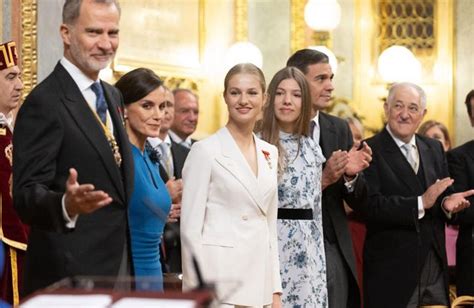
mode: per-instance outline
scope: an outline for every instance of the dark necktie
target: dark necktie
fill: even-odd
[[[316,121],[312,120],[310,123],[310,137],[314,140],[316,144],[319,144],[320,135],[318,123],[317,125]]]
[[[98,82],[94,82],[91,86],[91,90],[95,93],[96,97],[96,111],[101,121],[105,124],[106,124],[107,103],[106,103],[102,86],[101,87],[100,81],[96,81]]]

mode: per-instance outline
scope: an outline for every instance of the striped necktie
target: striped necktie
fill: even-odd
[[[171,151],[170,146],[167,142],[163,142],[159,144],[159,148],[161,153],[161,162],[169,177],[172,177],[174,173],[171,157]]]
[[[416,146],[408,143],[409,144],[405,144],[401,147],[404,149],[406,159],[416,174],[418,172],[419,166],[419,159],[417,154]]]

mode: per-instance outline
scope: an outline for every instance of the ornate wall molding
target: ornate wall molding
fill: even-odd
[[[3,19],[4,17],[3,0],[0,0],[0,16],[2,17],[2,21],[0,21],[0,42],[3,42]]]
[[[453,64],[455,52],[454,40],[455,36],[453,17],[454,2],[441,0],[418,0],[414,1],[390,0],[360,0],[356,2],[355,21],[354,72],[353,99],[356,107],[367,119],[366,124],[372,127],[384,127],[380,116],[383,112],[381,98],[387,95],[386,85],[380,77],[377,67],[377,60],[383,48],[389,44],[401,44],[410,47],[422,64],[422,76],[418,84],[425,90],[429,104],[425,120],[435,119],[445,124],[452,135],[454,135],[454,109],[453,86],[454,71]],[[403,17],[411,21],[416,19],[420,25],[407,21],[396,16]],[[428,17],[418,20],[418,15]],[[383,41],[379,41],[379,37],[383,37]]]
[[[22,79],[24,84],[23,97],[24,99],[36,84],[37,82],[37,5],[37,0],[21,0],[21,51],[22,73]]]
[[[235,42],[244,41],[248,41],[248,0],[235,0],[234,3],[234,14]]]
[[[290,24],[291,30],[291,42],[290,40],[291,54],[292,54],[298,50],[306,47],[305,40],[306,35],[305,31],[306,27],[304,19],[304,8],[307,1],[305,0],[291,0],[291,9],[290,7],[291,20]]]

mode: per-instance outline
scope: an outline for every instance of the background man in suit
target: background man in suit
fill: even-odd
[[[30,93],[19,111],[13,141],[15,146],[13,171],[14,177],[13,185],[14,205],[22,220],[31,226],[31,230],[25,264],[24,293],[28,294],[65,277],[79,275],[109,276],[116,277],[129,274],[130,264],[128,243],[127,204],[133,184],[133,163],[121,116],[122,100],[118,90],[98,79],[99,71],[110,63],[118,46],[118,39],[120,10],[115,0],[66,0],[63,9],[63,23],[60,28],[64,49],[64,55],[50,75]]]
[[[148,138],[149,145],[159,153],[160,169],[159,167],[160,174],[163,180],[167,185],[173,200],[173,205],[170,214],[173,219],[166,224],[163,236],[163,244],[162,255],[166,272],[181,273],[181,255],[180,232],[179,223],[178,219],[180,215],[182,183],[181,174],[184,163],[189,152],[189,149],[173,141],[168,134],[174,119],[174,94],[168,89],[166,89],[166,104],[164,116],[161,123],[159,138]]]
[[[420,87],[411,83],[399,83],[391,87],[384,108],[388,122],[384,130],[366,141],[374,152],[372,164],[364,171],[369,192],[368,203],[364,204],[367,223],[367,233],[364,258],[364,297],[365,307],[419,307],[419,305],[449,305],[444,230],[444,222],[448,216],[470,205],[465,198],[474,193],[474,190],[450,195],[444,192],[454,181],[448,177],[447,165],[441,142],[414,134],[426,113],[426,95]]]
[[[190,148],[194,140],[190,137],[196,129],[198,122],[199,107],[198,102],[198,96],[191,91],[192,90],[181,88],[173,90],[175,102],[175,108],[174,119],[169,132],[172,140],[181,145]]]
[[[288,59],[287,66],[293,66],[298,68],[304,73],[309,85],[312,98],[313,109],[312,132],[313,139],[319,143],[326,159],[322,177],[323,197],[322,195],[323,223],[327,269],[329,307],[360,307],[360,297],[351,238],[349,231],[347,217],[345,213],[343,202],[345,200],[349,206],[354,207],[354,203],[359,203],[365,200],[366,192],[365,183],[358,173],[368,166],[371,159],[371,149],[365,144],[358,150],[359,144],[353,145],[352,135],[347,122],[322,111],[330,105],[332,92],[334,88],[332,83],[333,75],[328,57],[323,53],[309,49],[303,49],[298,51]]]
[[[0,297],[12,305],[19,305],[19,288],[21,288],[22,282],[23,263],[28,239],[28,226],[23,224],[14,209],[11,194],[12,168],[12,156],[13,110],[18,107],[21,97],[23,86],[21,79],[21,72],[18,66],[18,61],[15,42],[11,41],[0,45],[0,163],[0,239],[3,243],[5,263],[0,263],[3,268],[3,275],[1,275],[0,290]]]
[[[465,295],[474,295],[474,243],[473,239],[474,233],[474,209],[470,208],[457,215],[457,222],[460,224],[459,233],[456,245],[456,283],[458,296]],[[448,152],[448,161],[450,174],[455,181],[454,184],[455,191],[463,191],[474,187],[474,140],[472,140]],[[472,126],[474,126],[474,90],[471,90],[467,96],[465,102]],[[468,198],[472,205],[474,198],[472,197]]]
[[[190,149],[181,145],[174,141],[170,136],[171,131],[170,130],[175,118],[175,102],[173,93],[168,89],[166,89],[166,99],[165,114],[160,129],[160,134],[159,138],[148,138],[148,141],[153,148],[160,154],[158,160],[159,158],[160,163],[163,168],[160,168],[160,175],[166,183],[170,178],[181,179],[181,172],[187,155]]]

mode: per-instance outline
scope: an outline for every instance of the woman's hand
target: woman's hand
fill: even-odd
[[[272,306],[270,307],[275,308],[280,308],[282,307],[281,298],[281,293],[273,293],[273,297]]]
[[[166,186],[169,193],[171,197],[173,203],[181,203],[182,189],[182,180],[180,179],[177,180],[173,177],[167,181]]]
[[[173,203],[172,205],[169,213],[167,222],[178,222],[176,221],[180,218],[181,212],[181,203]]]

